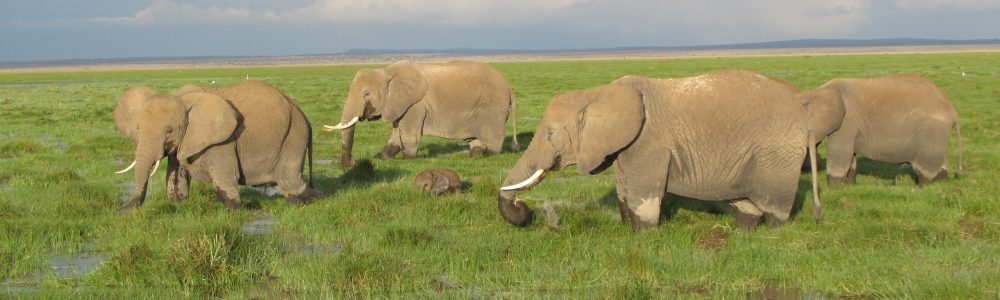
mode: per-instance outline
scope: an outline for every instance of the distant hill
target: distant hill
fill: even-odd
[[[42,67],[115,65],[226,65],[230,66],[249,65],[327,63],[376,63],[401,57],[484,55],[526,55],[599,54],[688,51],[778,49],[813,48],[887,47],[900,46],[950,46],[973,45],[1000,45],[1000,39],[955,40],[906,38],[895,38],[891,39],[807,39],[751,43],[668,47],[652,46],[569,49],[542,49],[536,50],[459,48],[441,49],[350,49],[341,53],[291,55],[287,56],[207,56],[185,57],[149,57],[53,60],[47,61],[16,61],[0,62],[0,69]]]

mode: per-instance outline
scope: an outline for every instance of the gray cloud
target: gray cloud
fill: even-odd
[[[0,60],[32,58],[101,57],[112,55],[142,56],[159,55],[213,55],[231,53],[271,55],[344,51],[349,48],[455,48],[544,49],[637,46],[668,46],[735,43],[804,38],[879,38],[902,37],[952,38],[997,38],[994,28],[1000,28],[1000,0],[735,0],[670,1],[650,0],[366,0],[154,0],[143,3],[129,0],[95,0],[91,3],[67,0],[42,0],[40,4],[14,3],[0,13],[0,38],[18,37],[18,41],[0,56]],[[40,47],[81,40],[79,32],[102,38],[86,40],[94,50],[87,52],[50,49],[38,51]],[[167,45],[138,47],[129,42],[140,41],[152,45],[163,42],[150,35],[188,37],[189,47]],[[272,40],[282,43],[261,43],[248,45],[247,36],[257,41]],[[102,47],[115,50],[101,52]]]

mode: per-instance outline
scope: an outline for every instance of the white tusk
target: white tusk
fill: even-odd
[[[502,191],[518,190],[532,185],[536,183],[544,174],[545,170],[539,168],[532,176],[525,180],[519,183],[513,185],[502,187],[501,190]]]
[[[114,172],[117,174],[121,174],[129,171],[135,166],[136,162],[134,159],[133,162],[126,168],[122,170]]]
[[[348,128],[354,125],[359,119],[359,117],[354,117],[351,121],[346,124],[340,123],[335,126],[323,125],[323,130],[325,131],[329,131],[340,130]]]
[[[157,170],[159,165],[160,165],[160,160],[156,160],[156,161],[151,172],[150,172],[149,176],[153,176]]]

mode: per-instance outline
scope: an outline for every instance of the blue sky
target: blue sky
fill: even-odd
[[[852,38],[863,39],[904,37],[950,39],[1000,39],[1000,0],[572,0],[270,0],[145,0],[5,0],[0,11],[0,61],[15,61],[137,57],[229,55],[279,55],[337,53],[352,48],[471,48],[494,49],[551,49],[644,46],[677,46],[740,43],[813,38]]]

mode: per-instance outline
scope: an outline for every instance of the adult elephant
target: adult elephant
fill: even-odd
[[[815,145],[810,145],[809,126],[803,106],[796,100],[794,91],[783,84],[759,74],[740,70],[724,70],[688,78],[662,79],[627,76],[606,85],[555,96],[546,110],[527,149],[508,173],[498,197],[498,207],[501,214],[510,224],[524,226],[531,220],[531,210],[516,198],[516,192],[530,187],[539,182],[547,172],[576,164],[578,174],[597,174],[614,163],[620,212],[623,220],[637,229],[653,227],[659,224],[661,202],[664,192],[698,199],[727,202],[741,229],[753,229],[764,217],[770,225],[776,226],[788,220],[797,192],[801,163],[807,152],[815,152]],[[818,222],[822,217],[815,172],[813,172],[814,216]]]
[[[468,141],[471,155],[501,152],[508,113],[512,115],[513,138],[511,148],[515,152],[520,148],[516,139],[516,102],[509,84],[499,72],[487,64],[467,61],[454,61],[447,63],[415,63],[401,60],[382,69],[363,69],[357,72],[351,84],[343,109],[340,123],[335,126],[324,125],[324,131],[342,130],[342,164],[351,166],[355,124],[360,120],[380,119],[393,125],[390,137],[379,156],[383,159],[393,159],[401,149],[405,158],[416,158],[420,138],[425,135]]]
[[[922,187],[935,180],[947,178],[948,146],[952,128],[956,131],[959,163],[956,169],[956,176],[961,176],[961,134],[958,114],[946,96],[932,81],[916,75],[901,74],[877,78],[843,78],[831,80],[817,89],[805,92],[801,96],[814,126],[814,135],[820,140],[827,139],[827,164],[828,184],[848,183],[853,185],[856,181],[857,154],[879,161],[893,163],[911,163],[917,176],[918,185]]]
[[[135,167],[135,184],[133,194],[129,202],[119,209],[119,213],[126,213],[136,209],[144,202],[149,177],[155,172],[162,158],[167,157],[167,195],[173,202],[186,199],[191,178],[210,181],[215,187],[218,196],[230,210],[242,207],[238,185],[273,185],[294,204],[304,203],[319,193],[312,189],[311,159],[312,145],[310,124],[303,112],[290,98],[271,85],[261,81],[245,81],[229,87],[207,88],[188,85],[171,95],[161,95],[148,87],[134,87],[127,90],[119,100],[114,111],[115,125],[120,132],[130,138],[136,146],[135,159],[130,166],[117,173],[124,173]],[[310,173],[308,186],[302,181],[303,163],[307,150],[310,157]]]

